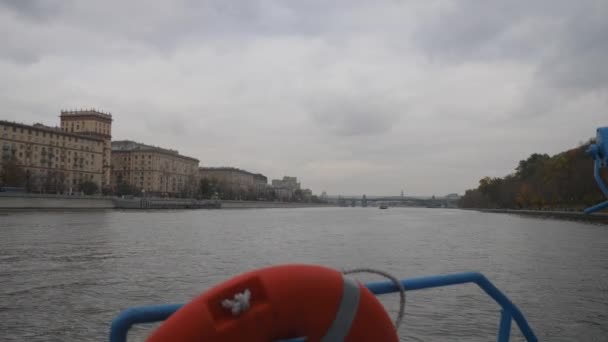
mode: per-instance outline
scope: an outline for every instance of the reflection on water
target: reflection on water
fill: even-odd
[[[14,213],[0,217],[0,329],[3,341],[101,341],[106,340],[110,319],[121,310],[129,306],[186,301],[206,288],[231,276],[261,266],[293,262],[322,264],[339,268],[367,266],[384,269],[402,277],[464,271],[482,271],[524,311],[541,340],[584,341],[605,340],[608,332],[608,227],[588,224],[466,211],[430,209],[317,208],[313,209],[287,209],[192,211],[117,211]],[[452,340],[488,341],[494,339],[498,323],[498,308],[473,285],[408,293],[405,322],[399,334],[409,341]],[[393,315],[398,307],[398,296],[386,296],[381,299]],[[134,339],[143,339],[149,330],[136,329]]]

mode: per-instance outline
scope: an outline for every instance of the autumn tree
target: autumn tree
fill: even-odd
[[[477,188],[466,192],[460,202],[460,207],[475,208],[528,208],[532,209],[551,208],[573,208],[580,209],[603,200],[603,195],[597,186],[593,177],[593,163],[585,152],[592,140],[579,147],[553,156],[535,153],[526,159],[519,162],[513,173],[502,178],[498,177],[494,178],[485,177],[480,180]],[[603,177],[608,180],[608,170],[602,170]]]
[[[15,187],[21,187],[25,185],[25,173],[22,167],[19,166],[16,156],[12,156],[7,158],[3,159],[0,172],[0,184],[4,186]]]

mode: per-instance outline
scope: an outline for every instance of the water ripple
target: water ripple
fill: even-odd
[[[403,277],[463,271],[480,271],[493,281],[525,312],[539,338],[552,341],[604,341],[608,333],[608,231],[605,226],[463,211],[392,208],[386,212],[369,208],[326,208],[322,209],[278,209],[214,211],[127,211],[20,213],[3,216],[0,225],[0,329],[3,341],[98,341],[106,339],[110,320],[121,310],[129,306],[186,301],[213,285],[252,268],[290,262],[317,263],[339,268],[360,267],[382,268]],[[403,341],[441,341],[452,340],[483,341],[494,340],[499,318],[499,308],[474,285],[408,293],[405,324],[399,331]],[[396,314],[397,296],[380,297],[390,314]],[[142,341],[150,330],[149,326],[136,328],[130,336]],[[361,276],[362,280],[378,279]]]

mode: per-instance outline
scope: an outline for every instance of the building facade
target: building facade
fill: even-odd
[[[199,178],[208,180],[216,184],[223,198],[230,199],[257,199],[265,194],[267,183],[267,177],[261,174],[257,174],[244,170],[232,167],[201,167],[199,170]]]
[[[98,111],[92,110],[61,111],[60,117],[61,121],[61,129],[65,132],[76,134],[80,136],[87,136],[103,140],[102,163],[102,187],[109,187],[110,183],[111,161],[111,134],[112,118],[111,114]]]
[[[181,195],[186,196],[192,196],[197,189],[198,163],[197,159],[181,155],[177,151],[139,143],[132,141],[125,140],[123,141],[112,141],[111,146],[111,180],[112,188],[116,190],[121,184],[126,184],[143,193],[154,195],[171,196]]]
[[[267,192],[269,189],[268,181],[267,177],[262,174],[257,173],[259,174],[254,174],[254,185],[257,197],[262,198],[266,196]]]
[[[23,185],[29,191],[37,192],[70,193],[78,191],[79,185],[85,182],[94,182],[100,189],[104,181],[104,152],[106,140],[99,136],[80,134],[64,130],[58,127],[51,127],[40,124],[29,125],[0,120],[0,146],[1,150],[0,169],[4,164],[13,163],[23,170]]]
[[[302,192],[302,200],[306,202],[311,202],[313,195],[312,190],[310,189],[303,189]]]
[[[283,179],[276,179],[272,180],[272,187],[278,199],[284,201],[293,200],[296,190],[300,190],[300,184],[297,180],[297,177],[284,176]]]

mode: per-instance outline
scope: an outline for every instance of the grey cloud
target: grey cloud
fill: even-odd
[[[362,1],[279,1],[255,0],[249,1],[227,0],[209,0],[205,1],[191,0],[166,1],[150,0],[87,2],[76,0],[54,1],[32,0],[0,0],[0,15],[3,8],[43,30],[50,24],[62,27],[65,33],[52,39],[58,47],[54,54],[70,51],[66,48],[74,43],[69,31],[85,32],[96,35],[95,44],[86,44],[80,54],[84,54],[89,50],[89,56],[108,56],[102,52],[109,49],[115,51],[115,43],[140,45],[156,49],[155,53],[162,53],[169,55],[183,45],[213,44],[218,41],[233,41],[233,45],[241,45],[256,37],[321,36],[341,32],[345,35],[361,27],[353,20],[354,13],[373,5]],[[35,50],[43,57],[52,47],[44,47],[45,41],[42,46]]]
[[[608,84],[608,69],[602,66],[608,55],[608,2],[592,0],[575,1],[561,0],[526,1],[520,0],[498,2],[477,0],[455,1],[452,7],[443,11],[432,20],[418,27],[415,33],[415,41],[431,58],[447,63],[454,62],[458,63],[487,60],[511,60],[524,63],[531,63],[537,67],[537,77],[551,86],[574,90],[591,89],[600,86],[605,88]]]
[[[540,50],[545,49],[557,32],[549,32],[550,36],[546,35],[545,26],[552,28],[555,20],[562,21],[563,15],[568,13],[585,1],[576,2],[564,0],[527,1],[523,0],[501,1],[465,0],[450,2],[433,17],[429,21],[418,26],[414,33],[414,41],[432,57],[444,61],[455,61],[459,62],[471,59],[500,59],[520,57],[533,57],[538,55]],[[521,35],[511,35],[518,27],[523,27],[527,32]],[[539,25],[530,25],[535,23]]]
[[[293,173],[317,192],[382,194],[397,193],[402,186],[410,193],[426,194],[455,192],[475,185],[479,177],[504,175],[530,152],[556,153],[593,134],[594,126],[606,124],[606,11],[606,1],[394,1],[152,1],[0,1],[0,99],[4,106],[4,119],[56,124],[59,108],[95,106],[115,113],[114,132],[117,139],[131,139],[175,149],[200,159],[202,165],[232,165],[265,173],[271,178]],[[543,113],[552,120],[532,113]]]
[[[344,97],[336,96],[335,98],[329,99],[325,102],[312,105],[312,111],[311,116],[316,124],[323,129],[327,129],[332,134],[336,134],[342,136],[355,136],[378,135],[389,132],[393,126],[398,122],[399,118],[395,109],[388,103],[379,103],[378,99],[374,99],[367,96],[355,97]]]
[[[4,59],[17,64],[22,64],[27,65],[35,63],[40,61],[40,54],[36,51],[31,49],[19,47],[14,47],[10,48],[5,45],[5,49],[2,51],[0,51],[0,60]]]
[[[589,90],[608,87],[608,69],[606,65],[608,58],[608,3],[604,2],[605,6],[597,6],[591,11],[583,12],[579,11],[573,14],[566,27],[558,39],[558,47],[554,53],[541,64],[538,72],[540,77],[550,84],[554,84],[566,89],[579,90]]]
[[[65,2],[58,0],[0,0],[0,8],[5,8],[13,12],[19,16],[31,20],[47,20],[52,18],[58,14],[64,8]]]

